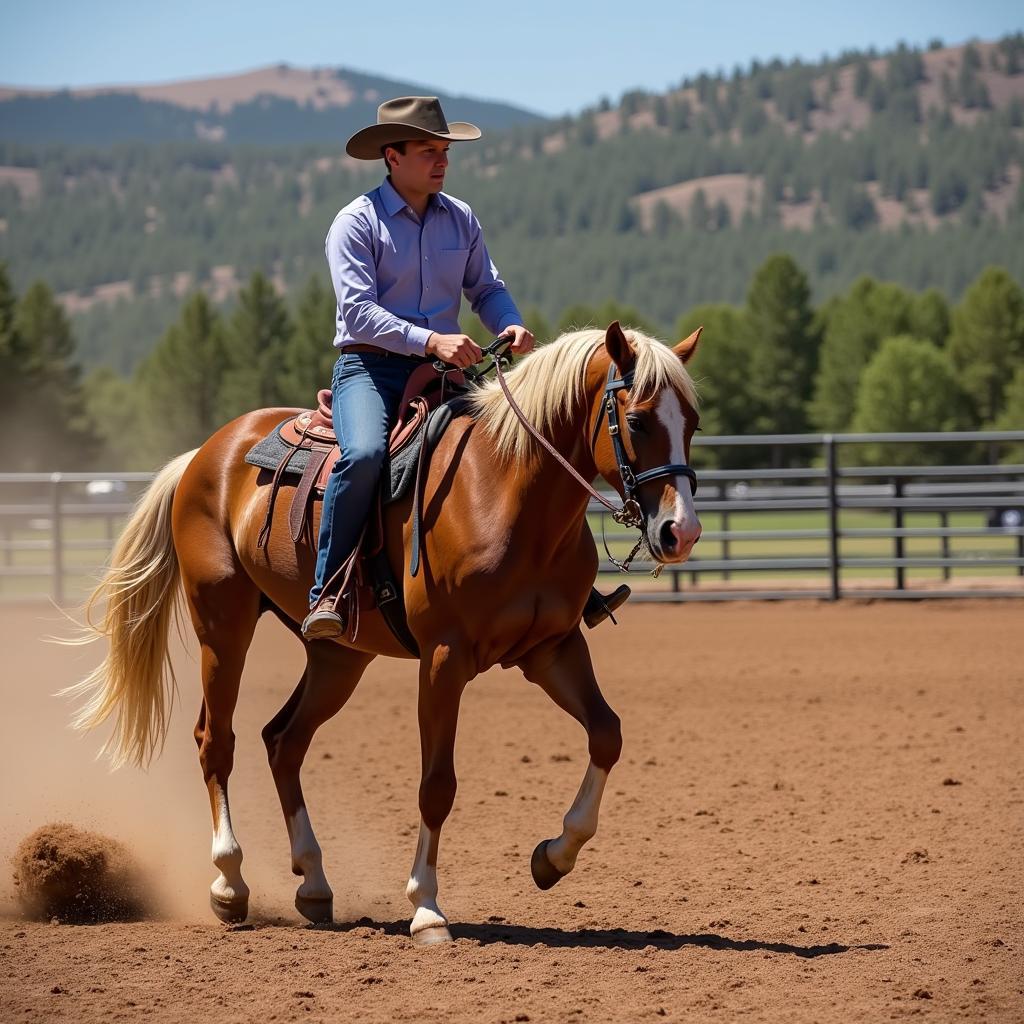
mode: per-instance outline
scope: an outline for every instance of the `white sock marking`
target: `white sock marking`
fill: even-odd
[[[410,934],[414,935],[427,928],[447,927],[448,921],[439,908],[437,902],[438,885],[437,881],[436,860],[440,829],[432,832],[422,821],[413,866],[406,890],[406,895],[414,907],[414,915],[410,928]]]
[[[243,857],[241,849],[233,833],[230,817],[230,811],[226,792],[219,782],[214,782],[212,792],[217,818],[213,833],[212,852],[213,862],[221,873],[211,886],[211,893],[219,899],[225,901],[233,901],[249,897],[249,889],[242,877],[240,867]]]
[[[297,889],[297,896],[314,899],[331,899],[333,893],[324,873],[322,862],[322,851],[312,829],[306,808],[302,806],[288,821],[288,829],[291,845],[292,868],[303,875],[303,881]]]
[[[578,855],[584,844],[596,834],[601,801],[609,774],[590,762],[575,800],[563,819],[563,830],[561,835],[548,844],[547,855],[552,864],[562,872],[569,872],[574,866]]]

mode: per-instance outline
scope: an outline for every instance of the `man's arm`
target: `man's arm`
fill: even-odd
[[[336,218],[327,237],[326,252],[339,308],[349,333],[356,342],[375,345],[398,353],[423,356],[432,331],[413,325],[385,309],[377,303],[376,270],[372,246],[371,229],[362,217],[346,213]]]

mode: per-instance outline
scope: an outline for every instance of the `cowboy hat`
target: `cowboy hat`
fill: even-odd
[[[405,141],[424,139],[438,139],[450,141],[471,141],[481,138],[481,130],[472,124],[463,122],[447,123],[438,97],[401,97],[383,102],[378,109],[377,123],[355,133],[346,143],[346,152],[355,159],[374,160],[381,158],[383,146]]]

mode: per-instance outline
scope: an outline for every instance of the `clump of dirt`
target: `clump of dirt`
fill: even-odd
[[[14,880],[19,902],[25,914],[33,919],[78,923],[141,920],[148,912],[141,873],[127,847],[114,839],[64,823],[52,823],[38,829],[23,840],[13,856]]]

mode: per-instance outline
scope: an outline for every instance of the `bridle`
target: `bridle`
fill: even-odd
[[[590,495],[608,509],[617,524],[641,530],[641,537],[625,560],[620,562],[610,554],[605,539],[605,550],[610,561],[623,571],[629,571],[629,565],[646,542],[643,510],[637,489],[643,484],[662,477],[683,475],[688,478],[692,494],[696,493],[697,479],[695,470],[686,463],[663,465],[635,474],[623,443],[617,403],[617,392],[632,388],[634,373],[630,371],[618,379],[614,361],[609,367],[601,408],[590,439],[590,450],[596,466],[596,446],[600,429],[606,415],[624,495],[621,507],[616,506],[596,490],[530,423],[512,396],[504,378],[503,365],[509,364],[505,355],[512,340],[502,336],[484,350],[484,354],[492,358],[498,381],[508,403],[524,427]],[[659,563],[653,574],[659,574],[661,567]]]
[[[600,413],[595,423],[591,438],[591,453],[595,453],[600,427],[606,417],[624,493],[623,509],[613,513],[613,519],[621,525],[641,527],[643,522],[643,514],[637,491],[640,485],[662,477],[683,475],[688,478],[692,495],[696,493],[697,479],[695,470],[687,464],[667,464],[634,474],[623,442],[616,397],[618,391],[631,389],[634,381],[634,371],[630,371],[618,379],[615,375],[616,367],[613,361],[610,366]]]

